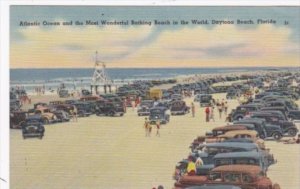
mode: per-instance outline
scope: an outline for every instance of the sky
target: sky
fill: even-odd
[[[96,50],[99,55],[98,59],[106,63],[107,67],[117,68],[170,67],[248,67],[255,66],[300,67],[300,7],[153,7],[121,6],[117,7],[103,6],[10,6],[10,68],[93,68]],[[115,21],[151,21],[152,25],[130,25],[126,26],[114,25],[104,26],[100,24],[101,20]],[[73,21],[72,26],[55,26],[43,25],[43,21],[52,22],[60,22]],[[166,21],[179,21],[178,25],[153,25],[153,20]],[[85,20],[98,21],[99,25],[93,26],[84,25],[80,26],[75,25],[75,21],[87,22]],[[209,25],[192,25],[191,20],[208,20]],[[20,22],[39,22],[41,26],[20,26]],[[234,24],[212,24],[212,20],[234,21]],[[257,24],[257,19],[276,21],[276,24]],[[252,20],[255,24],[235,24],[239,20]],[[189,24],[180,24],[181,20],[189,21]],[[284,25],[285,21],[289,23]]]

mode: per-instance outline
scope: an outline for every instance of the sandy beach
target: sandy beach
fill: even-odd
[[[23,140],[20,130],[10,130],[10,161],[11,189],[83,189],[106,188],[150,189],[161,184],[167,189],[171,189],[174,183],[172,176],[176,162],[187,156],[190,151],[188,147],[196,136],[201,135],[215,127],[226,125],[224,114],[221,120],[215,115],[216,122],[206,123],[204,119],[204,110],[196,102],[196,114],[194,118],[189,114],[182,116],[171,116],[170,122],[160,129],[161,137],[156,137],[154,128],[151,137],[145,137],[143,125],[145,117],[137,117],[136,109],[128,108],[124,117],[98,117],[94,115],[86,118],[79,118],[77,122],[59,123],[45,126],[46,131],[44,139],[29,139]],[[292,144],[288,145],[272,141],[266,141],[266,145],[274,155],[278,163],[269,167],[268,176],[274,182],[279,183],[282,189],[300,189],[299,166],[300,150],[299,145]],[[32,103],[41,101],[45,102],[59,98],[55,96],[32,96]],[[228,100],[229,106],[229,111],[237,106],[237,100]],[[220,99],[225,98],[225,94],[215,94],[213,98]],[[190,104],[194,98],[186,98],[186,103]]]

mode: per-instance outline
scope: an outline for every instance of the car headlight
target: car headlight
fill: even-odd
[[[55,121],[57,119],[56,115],[54,115],[53,118]]]

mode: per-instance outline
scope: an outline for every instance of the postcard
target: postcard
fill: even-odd
[[[101,6],[44,5],[10,5],[9,10],[9,93],[9,178],[1,176],[1,184],[12,189],[115,189],[119,188],[134,189],[197,189],[298,189],[300,185],[299,169],[300,85],[300,7],[293,6]]]

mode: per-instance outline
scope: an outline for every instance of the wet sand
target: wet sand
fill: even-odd
[[[225,125],[225,115],[220,120],[215,110],[215,122],[206,123],[204,119],[204,108],[200,108],[196,102],[196,115],[195,119],[190,114],[182,116],[171,116],[170,122],[162,127],[160,131],[161,137],[155,137],[156,128],[152,130],[152,137],[145,137],[143,125],[145,117],[138,117],[136,111],[129,108],[123,117],[98,117],[94,115],[86,118],[79,118],[77,122],[60,123],[46,126],[45,137],[41,140],[35,138],[23,140],[21,130],[10,130],[10,180],[12,189],[96,189],[100,188],[115,189],[119,188],[138,189],[150,189],[161,184],[167,189],[172,188],[174,181],[172,177],[175,165],[178,161],[187,156],[190,151],[188,147],[196,136],[201,135],[215,127]],[[280,184],[282,189],[300,189],[299,167],[300,145],[288,145],[272,141],[266,141],[266,145],[274,155],[279,162],[269,168],[268,175],[272,181]],[[57,97],[40,96],[32,98],[32,103],[57,99]],[[237,106],[237,100],[228,100],[229,106],[229,112]],[[215,94],[215,99],[223,99],[226,94]],[[186,99],[188,106],[191,102],[192,98]]]

